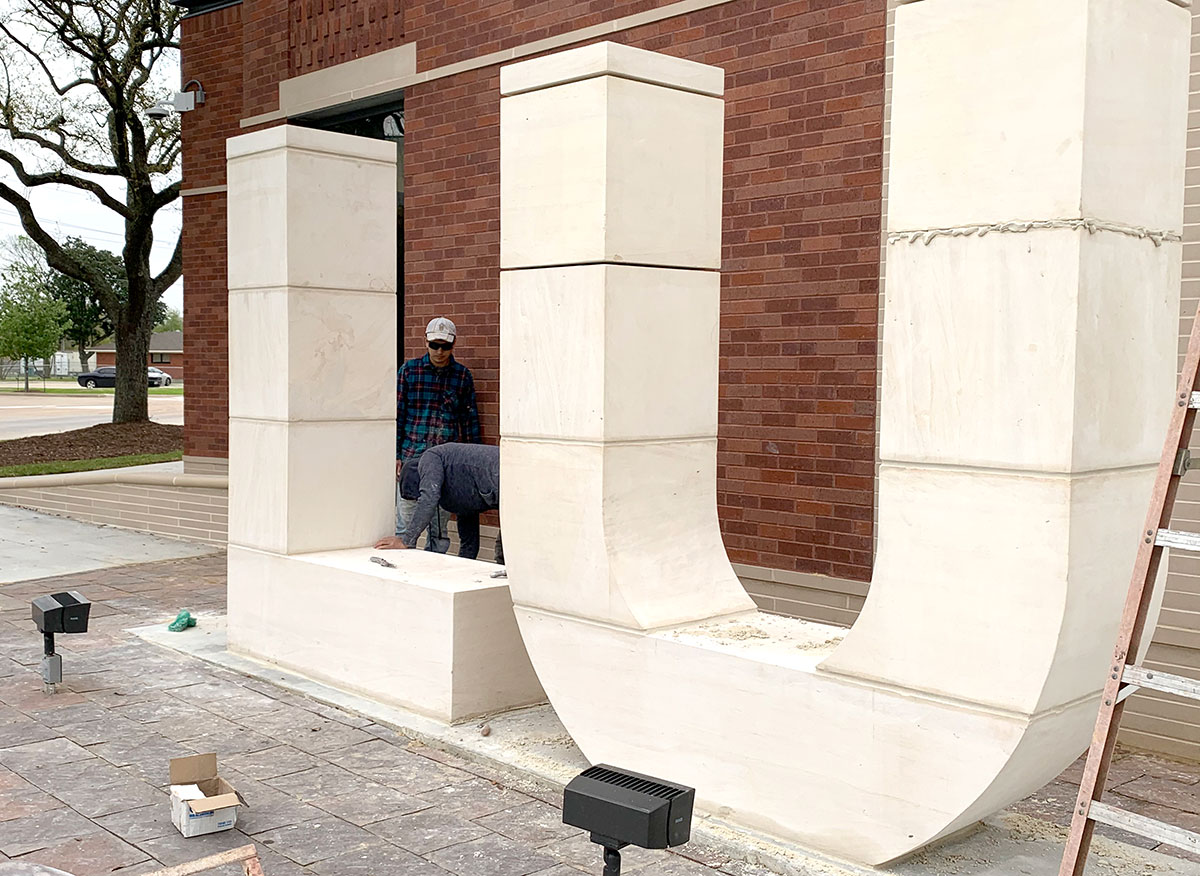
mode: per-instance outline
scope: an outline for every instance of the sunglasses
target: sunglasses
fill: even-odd
[[[428,347],[433,350],[450,350],[454,347],[454,342],[432,341],[428,341]]]

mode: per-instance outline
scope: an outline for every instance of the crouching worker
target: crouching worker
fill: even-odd
[[[374,546],[378,549],[406,549],[415,547],[420,536],[433,518],[439,507],[456,515],[460,542],[459,557],[477,559],[479,548],[479,514],[499,507],[500,452],[498,447],[478,444],[448,443],[429,447],[419,456],[406,461],[401,468],[400,489],[402,498],[417,501],[417,505],[404,533],[398,536],[383,538]],[[498,563],[503,563],[502,541],[497,534],[495,558]]]

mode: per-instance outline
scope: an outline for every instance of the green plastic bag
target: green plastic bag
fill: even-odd
[[[172,632],[180,632],[196,625],[197,619],[191,615],[189,611],[185,609],[180,611],[174,620],[168,626],[168,630]]]

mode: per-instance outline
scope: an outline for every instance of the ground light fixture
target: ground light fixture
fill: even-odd
[[[620,876],[620,849],[629,844],[653,850],[682,845],[689,840],[695,792],[692,788],[600,763],[589,768],[569,782],[564,791],[563,823],[590,831],[592,842],[603,846],[604,876]]]
[[[87,632],[91,603],[77,591],[68,591],[37,597],[32,600],[32,620],[43,635],[44,643],[44,654],[40,666],[45,693],[54,693],[56,684],[62,682],[62,658],[55,651],[54,634],[59,633],[82,633]]]

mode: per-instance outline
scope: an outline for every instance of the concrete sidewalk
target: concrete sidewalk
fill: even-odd
[[[574,876],[601,871],[600,851],[579,831],[562,825],[558,794],[516,773],[414,741],[379,722],[193,657],[161,648],[126,632],[133,627],[166,623],[184,606],[198,615],[200,626],[180,637],[217,627],[224,610],[224,555],[214,554],[86,571],[0,586],[0,874],[7,860],[46,864],[80,876],[105,873],[138,874],[254,841],[262,855],[266,875],[313,874],[328,876]],[[903,874],[1054,874],[1077,777],[1069,774],[966,839],[922,855],[887,872]],[[222,771],[249,801],[233,831],[184,840],[170,823],[166,782],[169,757],[217,751]],[[1109,778],[1123,805],[1197,829],[1200,825],[1200,768],[1125,752]],[[36,672],[41,642],[29,619],[29,598],[64,588],[79,589],[94,601],[92,628],[86,635],[60,637],[66,682],[55,696],[44,695]],[[625,850],[624,870],[642,876],[766,876],[766,868],[705,842],[694,842],[674,853]],[[1100,839],[1089,874],[1200,874],[1200,865]],[[794,874],[864,873],[815,858],[783,869]],[[236,866],[213,872],[225,876],[241,873]]]
[[[211,554],[214,547],[176,539],[162,538],[125,529],[84,523],[0,504],[0,585],[20,581],[146,562]]]

